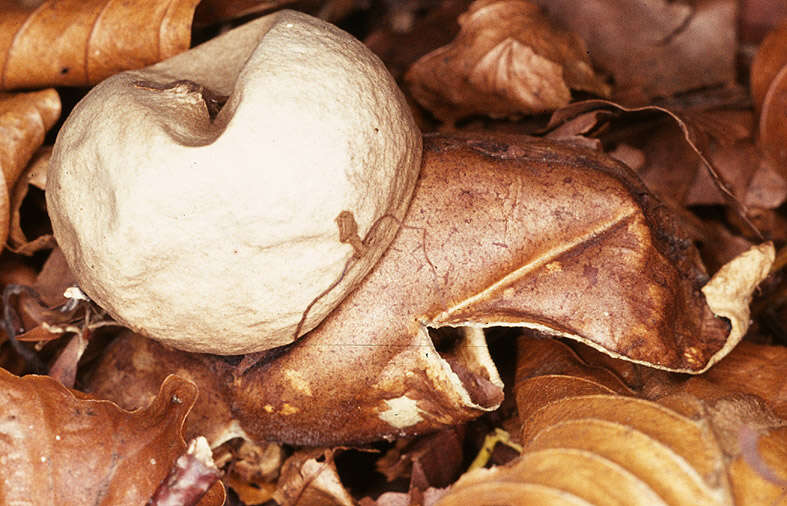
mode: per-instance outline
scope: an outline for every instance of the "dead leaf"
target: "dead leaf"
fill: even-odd
[[[771,30],[761,43],[750,68],[750,91],[756,112],[761,111],[768,89],[775,78],[781,70],[787,63],[787,53],[785,49],[787,45],[787,22],[783,22],[781,25]]]
[[[119,71],[144,67],[189,49],[191,22],[198,0],[148,0],[132,2],[120,2],[108,0],[71,0],[26,2],[19,0],[1,0],[0,9],[3,13],[0,25],[0,89],[31,88],[53,86],[83,86],[96,83]]]
[[[724,120],[718,121],[715,114],[657,106],[628,107],[606,100],[588,100],[573,103],[554,112],[547,129],[552,129],[576,117],[597,110],[610,110],[620,113],[640,113],[653,111],[665,114],[674,121],[680,129],[687,144],[696,155],[707,174],[727,204],[737,215],[743,229],[754,237],[762,240],[764,236],[753,222],[751,217],[754,213],[742,201],[748,195],[737,195],[731,183],[724,178],[712,159],[712,146],[714,142],[734,142],[746,136],[746,129],[733,129],[733,134],[727,138],[723,132],[729,133],[730,122]],[[688,167],[688,178],[679,172],[687,167],[678,167],[666,183],[658,181],[670,170],[670,164],[655,162],[662,167],[657,176],[649,177],[651,184],[655,181],[660,184],[655,188],[658,195],[659,185],[663,187],[660,192],[663,196],[678,195],[678,200],[684,200],[695,178],[694,166]],[[680,143],[674,148],[682,154],[677,158],[685,162],[687,153]],[[673,134],[669,137],[674,140],[667,143],[669,147],[675,146],[677,139]],[[665,152],[665,145],[657,146],[658,152]],[[782,192],[776,187],[776,199]],[[672,185],[673,191],[664,190]],[[749,185],[743,184],[748,190]]]
[[[4,183],[0,185],[0,246],[4,245],[8,234],[10,215],[10,196],[12,188],[35,152],[42,145],[46,133],[59,118],[61,105],[57,92],[53,89],[27,93],[0,93],[0,145],[0,168],[4,177]],[[4,33],[0,28],[0,34]]]
[[[728,319],[732,327],[728,340],[725,344],[726,352],[721,352],[719,358],[725,356],[743,337],[750,324],[750,310],[749,305],[755,288],[769,273],[775,258],[775,249],[771,243],[766,243],[751,248],[724,265],[702,289],[708,305],[716,315]]]
[[[211,450],[205,438],[200,436],[189,442],[186,451],[179,456],[168,474],[160,484],[146,504],[148,506],[197,506],[206,496],[211,488],[218,479],[221,473],[214,463]]]
[[[355,505],[353,499],[341,483],[333,458],[333,450],[323,449],[299,450],[284,463],[278,485],[273,497],[277,503],[293,506],[320,506],[324,505],[349,506]]]
[[[569,0],[536,0],[555,24],[574,32],[584,39],[594,65],[612,74],[615,82],[614,99],[626,105],[643,105],[655,97],[663,97],[699,88],[735,82],[736,14],[736,2],[732,0],[701,0],[691,3],[662,0],[650,0],[633,3],[627,0],[595,0],[580,2]]]
[[[759,131],[760,135],[760,145],[764,153],[775,162],[775,167],[783,178],[787,179],[787,121],[784,120],[787,116],[787,66],[786,64],[774,78],[770,85],[763,101],[760,117]]]
[[[50,233],[39,235],[30,240],[26,237],[21,225],[21,208],[31,186],[43,192],[45,188],[49,157],[51,156],[51,146],[47,146],[40,149],[34,156],[27,167],[18,179],[11,193],[11,212],[9,238],[9,249],[16,253],[24,255],[30,255],[43,249],[53,249],[56,245],[53,235]]]
[[[295,0],[202,0],[196,7],[194,15],[194,25],[201,26],[209,25],[221,22],[225,22],[252,15],[260,15],[278,9],[295,2]]]
[[[726,394],[709,401],[683,394],[663,396],[658,403],[626,395],[604,392],[607,388],[599,378],[614,378],[615,371],[582,360],[562,343],[527,338],[522,342],[516,390],[522,423],[523,455],[508,465],[466,473],[449,491],[439,505],[468,504],[643,504],[775,504],[784,499],[782,486],[787,476],[784,465],[787,424],[778,418],[756,397]],[[629,389],[619,377],[611,381],[616,390]],[[657,370],[651,380],[664,381],[666,375],[678,376]],[[547,350],[558,363],[545,362],[543,350]],[[688,381],[703,381],[700,375]],[[593,383],[595,392],[586,388]],[[535,347],[535,357],[529,353]]]
[[[39,376],[16,377],[0,369],[0,394],[4,411],[0,455],[4,479],[0,484],[0,500],[5,504],[145,504],[185,446],[180,430],[198,392],[194,385],[177,377],[170,377],[162,384],[159,394],[149,406],[136,412],[124,411],[111,402],[95,400],[69,390],[50,378]],[[219,490],[202,504],[223,504],[223,493]]]
[[[740,24],[739,37],[744,47],[749,44],[759,44],[773,28],[779,25],[780,21],[787,18],[787,4],[770,0],[742,0],[739,5],[739,12]]]
[[[250,441],[237,438],[226,443],[214,450],[214,455],[220,453],[219,457],[214,457],[220,467],[226,467],[221,462],[229,463],[222,480],[225,484],[234,490],[244,504],[249,505],[262,504],[271,499],[276,488],[276,481],[284,461],[285,453],[281,446],[275,443],[263,443],[259,445]]]
[[[474,114],[483,114],[495,117],[509,117],[549,111],[568,104],[571,98],[571,89],[586,91],[605,96],[609,90],[602,80],[594,74],[581,39],[571,33],[552,26],[533,4],[522,0],[477,0],[459,17],[460,33],[450,44],[435,50],[419,59],[410,69],[405,78],[411,92],[418,102],[440,119],[449,122]]]
[[[422,0],[413,0],[392,5],[393,12],[388,23],[371,32],[363,41],[373,52],[379,56],[393,76],[399,81],[414,62],[427,53],[449,43],[457,35],[459,28],[456,20],[467,8],[470,2],[466,0],[444,0],[434,5]],[[430,7],[420,18],[417,14],[423,12],[426,5]]]
[[[124,409],[135,410],[147,405],[157,393],[158,386],[169,374],[175,374],[196,384],[199,389],[199,395],[184,426],[184,437],[190,439],[200,435],[205,436],[213,449],[233,438],[240,437],[250,439],[234,419],[226,395],[224,382],[229,380],[204,363],[204,357],[198,354],[191,354],[168,348],[148,338],[126,331],[117,337],[105,351],[87,383],[85,390],[96,397],[113,401]]]
[[[413,440],[402,439],[398,441],[396,446],[387,452],[376,464],[378,471],[385,476],[388,482],[403,478],[411,478],[414,464],[418,463],[424,482],[420,488],[422,492],[430,487],[445,487],[454,481],[461,471],[459,467],[463,460],[463,444],[464,428],[460,426]]]

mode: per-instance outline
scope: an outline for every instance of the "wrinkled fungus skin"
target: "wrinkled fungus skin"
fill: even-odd
[[[404,97],[380,60],[360,42],[334,26],[305,14],[285,10],[254,20],[175,57],[145,69],[118,73],[94,87],[69,115],[58,136],[51,159],[46,194],[54,234],[82,289],[117,320],[138,332],[182,350],[230,355],[257,352],[287,344],[317,325],[361,281],[391,243],[411,199],[420,166],[421,136]]]

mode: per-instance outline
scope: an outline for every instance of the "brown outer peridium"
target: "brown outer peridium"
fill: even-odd
[[[726,321],[713,316],[699,289],[708,279],[695,248],[673,224],[666,210],[625,167],[602,154],[545,141],[432,136],[425,139],[422,173],[403,226],[391,247],[361,285],[313,331],[229,382],[233,412],[251,437],[308,445],[364,442],[419,433],[461,422],[497,406],[501,399],[494,366],[489,363],[485,345],[458,345],[455,360],[438,356],[427,333],[427,327],[456,326],[522,326],[576,339],[618,357],[664,369],[688,372],[700,371],[725,344],[729,327]],[[392,398],[411,400],[419,415],[402,426],[382,417]],[[232,365],[220,360],[211,363],[216,372],[232,377]],[[450,362],[461,364],[453,378],[445,369]]]

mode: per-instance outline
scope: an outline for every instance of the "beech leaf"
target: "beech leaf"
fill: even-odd
[[[628,107],[606,100],[588,100],[573,103],[556,111],[550,119],[548,128],[553,128],[577,116],[600,110],[610,110],[620,113],[633,113],[651,111],[657,111],[665,114],[673,119],[682,132],[683,136],[690,147],[696,154],[708,175],[727,203],[735,212],[754,236],[762,239],[763,235],[749,218],[749,210],[743,201],[746,195],[736,195],[732,188],[730,183],[723,178],[720,171],[712,161],[710,144],[714,136],[704,125],[692,120],[692,114],[686,111],[680,111],[665,107],[657,106]]]
[[[615,82],[614,98],[627,105],[643,105],[653,98],[673,95],[677,93],[715,85],[735,82],[736,14],[737,3],[733,0],[701,0],[694,3],[649,0],[632,3],[628,0],[595,0],[580,2],[569,0],[533,0],[543,8],[551,21],[577,34],[584,39],[594,64],[602,70],[611,73]]]
[[[52,86],[83,86],[96,83],[119,71],[143,67],[170,57],[189,48],[191,22],[198,0],[149,0],[130,2],[119,2],[108,0],[51,0],[43,2],[26,2],[19,0],[1,0],[0,8],[3,13],[0,23],[0,89],[30,88]]]
[[[196,385],[173,376],[162,383],[160,393],[148,407],[134,412],[123,411],[114,403],[89,398],[83,394],[69,390],[50,378],[42,376],[17,377],[0,369],[0,393],[3,409],[0,419],[0,466],[3,470],[3,479],[0,483],[0,502],[7,504],[144,504],[151,496],[185,446],[180,430],[197,394]],[[222,504],[223,492],[218,488],[203,504]]]
[[[607,388],[596,382],[598,390],[595,394],[586,389],[587,379],[600,377],[599,364],[582,362],[565,344],[528,338],[521,344],[517,378],[517,399],[522,420],[523,455],[505,466],[466,473],[438,504],[585,504],[606,505],[697,504],[720,505],[776,504],[782,499],[786,473],[783,465],[787,438],[787,425],[755,397],[739,394],[706,400],[683,394],[664,396],[657,402],[625,395],[603,392]],[[546,350],[557,363],[544,363],[544,352],[531,356],[533,348]],[[569,383],[573,380],[573,388],[561,388],[560,378]],[[655,371],[664,382],[666,372]],[[618,379],[611,381],[621,387],[624,382]]]
[[[45,90],[23,93],[0,93],[0,166],[4,179],[0,187],[0,245],[4,245],[9,232],[10,208],[10,195],[15,184],[35,152],[42,145],[46,133],[59,118],[61,107],[59,96],[53,88]],[[0,29],[0,38],[2,38],[2,29]]]
[[[53,234],[42,234],[29,240],[21,226],[21,208],[31,186],[44,192],[49,159],[51,155],[51,147],[42,147],[34,156],[27,167],[18,179],[11,193],[11,214],[9,236],[9,247],[13,252],[24,255],[30,255],[43,249],[53,249],[56,245]]]
[[[600,95],[608,95],[608,87],[593,72],[583,42],[575,35],[552,26],[534,4],[521,0],[477,0],[458,18],[462,30],[451,43],[427,54],[413,64],[406,76],[407,85],[418,102],[444,121],[451,121],[473,114],[484,114],[494,117],[507,117],[553,110],[569,103],[572,89],[587,91]]]
[[[323,449],[312,449],[298,451],[284,463],[279,481],[273,499],[279,504],[285,504],[295,506],[319,506],[323,505],[340,506],[353,506],[353,499],[341,483],[334,461],[333,450]]]

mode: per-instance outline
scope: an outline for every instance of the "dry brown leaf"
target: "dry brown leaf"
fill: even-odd
[[[784,380],[784,368],[787,363],[787,348],[780,346],[772,346],[760,345],[743,341],[736,349],[705,374],[667,386],[660,385],[660,389],[654,385],[659,379],[652,380],[646,387],[652,397],[660,390],[662,395],[674,392],[685,392],[702,399],[711,400],[739,392],[755,395],[764,399],[777,415],[787,421],[787,384]]]
[[[418,102],[441,120],[450,122],[474,114],[482,114],[494,117],[508,117],[554,110],[569,103],[572,89],[607,95],[608,88],[593,71],[583,43],[576,35],[552,26],[533,4],[523,0],[477,0],[459,17],[460,33],[450,44],[435,50],[424,56],[413,65],[405,76],[409,89]]]
[[[411,0],[393,5],[388,23],[374,30],[364,39],[364,43],[379,56],[393,76],[399,81],[405,73],[417,59],[431,51],[447,44],[455,37],[459,29],[457,22],[459,15],[466,10],[470,2],[466,0],[444,0],[435,5],[421,0]],[[422,17],[416,16],[426,4],[430,6]]]
[[[254,14],[259,15],[278,9],[295,2],[295,0],[202,0],[196,8],[194,15],[194,23],[197,27],[221,22],[225,22]]]
[[[787,70],[786,64],[773,79],[764,98],[760,115],[759,131],[760,137],[760,146],[764,153],[774,161],[774,165],[783,178],[787,179],[787,119]]]
[[[15,183],[35,152],[42,145],[46,133],[59,118],[61,106],[59,96],[55,90],[50,89],[27,93],[0,93],[0,167],[5,181],[0,186],[0,247],[4,246],[8,234],[10,217],[10,195]],[[0,38],[2,38],[2,29],[0,29]]]
[[[352,497],[343,486],[339,477],[334,461],[334,451],[326,449],[311,449],[298,451],[285,461],[277,487],[272,498],[279,504],[284,504],[292,506],[353,506],[354,502]]]
[[[782,488],[787,481],[786,452],[787,424],[773,415],[757,398],[725,393],[709,401],[686,395],[663,396],[659,403],[629,396],[607,393],[597,378],[614,376],[617,372],[594,363],[599,354],[590,350],[591,362],[584,361],[564,344],[526,337],[521,344],[516,390],[522,423],[523,456],[506,466],[467,473],[451,488],[439,505],[468,504],[633,504],[701,504],[716,505],[749,504],[782,504],[786,497]],[[646,380],[664,382],[668,373],[656,371]],[[555,364],[544,362],[545,352],[555,359]],[[619,376],[613,383],[627,389]],[[587,389],[587,384],[595,384],[596,394]],[[704,381],[700,375],[688,381]]]
[[[31,88],[53,86],[83,86],[96,83],[119,71],[143,67],[170,57],[189,48],[191,22],[198,0],[148,0],[129,2],[110,0],[71,0],[26,2],[19,0],[1,0],[0,8],[4,15],[0,19],[0,89]]]
[[[787,26],[787,21],[772,30],[762,42],[752,62],[750,70],[750,91],[756,112],[761,111],[768,89],[776,76],[787,63]]]
[[[111,402],[92,399],[69,390],[50,378],[39,376],[16,377],[0,369],[0,395],[3,399],[4,420],[0,433],[0,463],[4,479],[0,484],[0,502],[7,504],[145,504],[185,447],[180,429],[198,393],[194,384],[173,376],[162,384],[159,394],[147,408],[132,412],[124,411]],[[218,485],[201,504],[223,504],[223,492]]]
[[[615,82],[614,98],[628,105],[643,105],[652,98],[668,96],[681,92],[714,85],[731,83],[735,81],[736,17],[736,0],[700,0],[693,3],[662,0],[649,0],[632,3],[628,0],[594,0],[579,2],[572,0],[534,0],[543,7],[554,23],[576,33],[585,40],[594,65],[612,74]]]
[[[21,226],[21,214],[20,210],[31,186],[44,192],[49,158],[51,154],[51,146],[45,146],[36,153],[25,170],[18,179],[11,193],[11,213],[9,237],[9,249],[17,254],[30,255],[43,249],[53,249],[56,245],[53,234],[45,234],[39,235],[31,240],[27,238]]]
[[[461,326],[526,326],[586,341],[612,354],[661,367],[691,371],[701,371],[726,341],[727,323],[713,317],[698,289],[707,279],[689,242],[672,229],[666,212],[622,166],[601,155],[543,141],[515,144],[477,138],[428,137],[420,182],[403,229],[374,271],[320,326],[273,361],[265,360],[232,383],[234,412],[251,437],[278,438],[295,442],[346,442],[417,433],[455,423],[497,406],[499,394],[488,379],[497,375],[487,360],[483,337],[463,335],[441,357],[427,335],[428,327]],[[330,399],[331,405],[319,410],[315,399]],[[333,429],[319,436],[314,428]],[[669,246],[659,242],[670,236]]]
[[[752,221],[753,213],[743,202],[749,193],[740,196],[736,194],[731,183],[725,179],[711,157],[713,143],[733,143],[746,137],[748,131],[745,127],[733,129],[729,136],[731,122],[724,118],[724,113],[701,113],[658,106],[628,107],[606,100],[588,100],[571,104],[556,111],[550,119],[548,128],[552,129],[577,117],[598,110],[609,110],[619,113],[638,113],[655,111],[665,114],[675,122],[681,131],[686,143],[697,156],[702,166],[725,201],[737,215],[743,229],[754,237],[762,239],[763,235]],[[684,199],[695,179],[693,165],[687,169],[691,178],[680,173],[680,167],[667,184],[658,180],[664,177],[665,170],[659,171],[657,175],[648,179],[658,182],[656,192],[661,187],[662,196],[668,197],[674,194],[678,194],[678,200]],[[687,153],[681,142],[674,148],[680,152],[678,158],[686,166]],[[784,192],[778,188],[781,184],[775,190],[775,197],[768,196],[773,199],[779,199]],[[748,177],[741,185],[747,189],[753,184]],[[668,147],[674,147],[678,137],[673,135]],[[656,163],[667,169],[669,164],[657,160]],[[664,153],[664,144],[657,148],[658,152]],[[674,188],[671,192],[665,188],[670,184]],[[757,195],[756,186],[753,190],[753,197]]]
[[[740,23],[739,37],[744,46],[747,44],[759,44],[773,28],[779,25],[781,21],[787,18],[787,4],[770,0],[741,0],[739,3],[739,13]]]
[[[489,355],[481,326],[520,326],[583,341],[611,355],[655,367],[696,373],[710,366],[740,338],[737,333],[728,338],[729,324],[713,315],[700,289],[708,280],[694,247],[673,225],[667,212],[624,166],[600,154],[555,143],[521,138],[426,136],[421,179],[398,238],[363,282],[321,325],[294,344],[242,361],[170,351],[152,342],[116,344],[103,358],[106,372],[90,388],[108,396],[114,399],[132,385],[154,384],[169,373],[189,374],[204,392],[217,392],[216,405],[228,404],[240,427],[254,440],[273,440],[298,444],[346,444],[401,437],[451,426],[497,408],[502,400],[502,383]],[[463,327],[439,338],[431,329]],[[111,379],[115,371],[122,371],[123,380]],[[148,350],[140,357],[135,356],[140,345]]]
[[[98,366],[92,374],[85,391],[99,398],[112,400],[124,409],[135,410],[147,405],[157,393],[158,386],[164,378],[173,373],[195,383],[199,388],[199,395],[184,426],[184,437],[190,439],[202,434],[214,448],[235,437],[249,439],[234,420],[225,394],[224,378],[205,365],[199,354],[191,354],[171,349],[145,337],[126,331],[116,338],[104,353]]]
[[[430,487],[445,487],[454,481],[461,471],[463,455],[464,426],[459,426],[420,438],[399,440],[396,445],[377,461],[376,466],[378,471],[385,476],[388,482],[403,478],[413,478],[414,466],[418,465],[424,482],[419,488],[424,490]]]

